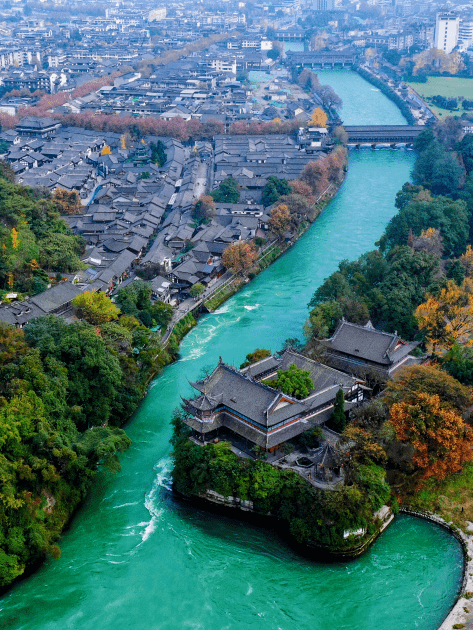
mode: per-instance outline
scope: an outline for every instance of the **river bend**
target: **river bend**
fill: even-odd
[[[19,584],[0,600],[0,624],[3,630],[179,630],[183,629],[206,630],[380,630],[435,630],[448,611],[458,590],[463,565],[458,542],[436,525],[407,516],[399,517],[363,557],[347,563],[328,565],[307,561],[297,555],[272,533],[234,520],[215,516],[177,503],[170,492],[169,420],[172,411],[189,390],[188,379],[194,379],[206,366],[214,366],[220,354],[226,362],[239,365],[246,353],[259,346],[277,350],[287,337],[301,337],[308,302],[315,288],[346,258],[352,259],[371,248],[395,211],[393,203],[396,192],[408,178],[414,162],[412,151],[364,151],[351,153],[349,173],[338,195],[297,244],[214,314],[204,317],[182,343],[181,358],[152,383],[148,394],[127,429],[134,444],[122,458],[123,470],[113,479],[101,476],[61,542],[62,554],[60,561],[48,561],[36,574]],[[321,83],[331,83],[346,103],[342,115],[346,123],[403,124],[402,116],[394,105],[353,72],[321,72]]]

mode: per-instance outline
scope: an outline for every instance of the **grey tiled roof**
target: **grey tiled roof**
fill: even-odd
[[[417,342],[403,342],[397,334],[388,333],[374,329],[370,324],[366,326],[362,326],[348,322],[342,321],[332,337],[323,343],[330,349],[345,354],[383,365],[389,366],[397,362],[409,354],[418,344]]]
[[[52,311],[66,304],[82,292],[77,286],[68,282],[63,282],[56,285],[50,289],[31,298],[30,301],[47,313]]]

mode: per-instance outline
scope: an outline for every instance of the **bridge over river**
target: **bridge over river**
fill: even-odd
[[[375,125],[359,126],[361,125],[351,126],[343,126],[349,137],[348,144],[354,145],[365,144],[389,144],[393,145],[398,144],[412,144],[423,130],[424,132],[426,127],[422,125]]]
[[[360,54],[358,50],[337,51],[288,51],[286,54],[286,62],[289,67],[318,68],[351,68],[357,64]]]

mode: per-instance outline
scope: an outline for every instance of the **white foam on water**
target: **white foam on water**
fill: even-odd
[[[375,88],[371,88],[371,91],[380,92],[380,90]]]
[[[201,346],[194,347],[196,348],[191,349],[188,355],[180,360],[181,361],[187,361],[196,359],[203,355],[205,352],[205,348]]]
[[[252,595],[253,590],[252,586],[249,583],[248,588],[248,590],[246,594],[248,597],[251,593]]]
[[[150,492],[146,495],[144,505],[150,514],[152,519],[148,522],[140,523],[140,526],[146,526],[144,532],[141,534],[142,542],[145,542],[153,533],[156,529],[158,523],[165,509],[159,505],[160,501],[161,488],[170,489],[170,474],[172,467],[172,459],[168,457],[159,461],[154,468],[157,472],[156,478],[153,482]]]
[[[218,315],[230,312],[231,308],[229,304],[224,304],[224,305],[220,307],[216,310],[214,311],[214,315]]]
[[[152,519],[151,519],[142,535],[142,542],[145,542],[149,537],[156,529],[156,526],[159,519],[158,517],[162,514],[163,510],[161,508],[158,515],[156,516],[153,515]]]
[[[157,476],[155,481],[159,486],[169,490],[171,489],[171,473],[173,465],[171,457],[165,457],[158,462],[153,468],[158,471]]]
[[[257,309],[260,305],[261,304],[257,304],[252,306],[248,305],[246,305],[243,307],[247,310],[251,311]]]

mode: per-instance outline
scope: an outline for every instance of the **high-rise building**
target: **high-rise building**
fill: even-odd
[[[442,50],[448,54],[456,47],[458,43],[460,19],[458,15],[452,12],[447,12],[443,13],[437,13],[436,22],[434,44],[435,48]]]
[[[335,7],[335,3],[334,0],[314,0],[313,6],[314,10],[319,11],[333,11]]]
[[[469,21],[469,22],[461,20],[459,28],[459,37],[458,39],[461,50],[465,50],[469,48],[473,43],[473,22]]]

